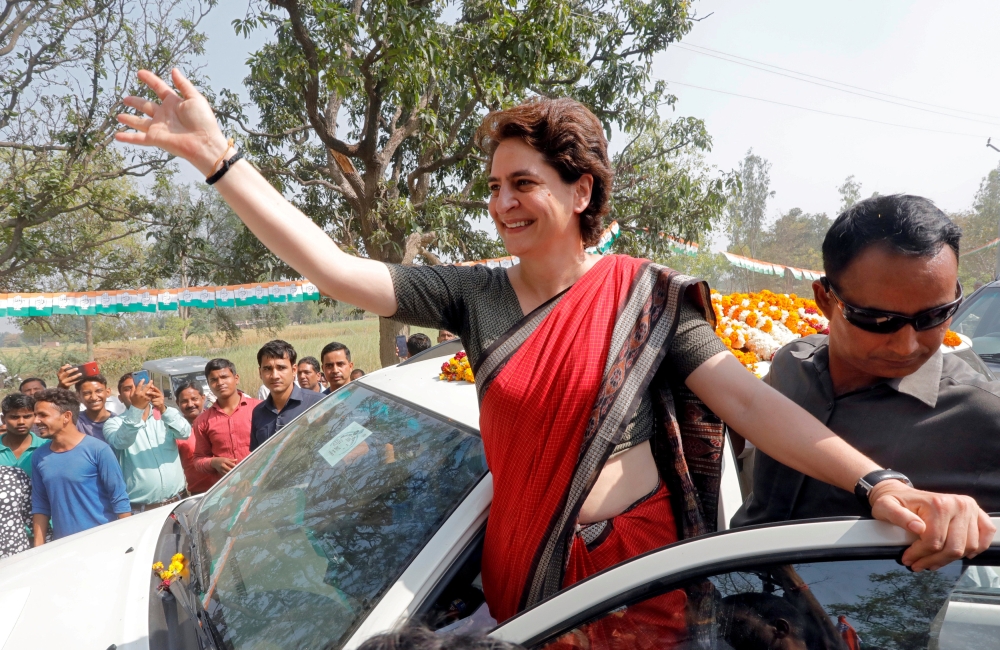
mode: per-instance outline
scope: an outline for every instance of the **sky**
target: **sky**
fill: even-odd
[[[863,194],[905,192],[928,196],[946,211],[968,209],[982,177],[1000,161],[1000,153],[985,147],[987,137],[1000,137],[1000,86],[986,73],[1000,57],[1000,42],[994,30],[1000,22],[1000,2],[947,2],[889,0],[818,3],[784,0],[699,0],[693,5],[701,19],[683,41],[654,58],[654,78],[667,80],[678,99],[673,115],[704,118],[715,145],[706,160],[723,171],[734,169],[750,147],[772,164],[771,179],[775,193],[768,210],[771,218],[796,206],[807,212],[835,213],[840,200],[836,188],[851,174],[862,184]],[[249,40],[235,35],[230,22],[247,11],[246,0],[222,0],[203,25],[209,38],[203,67],[213,86],[241,91],[248,54],[267,41],[268,34],[257,31]],[[692,45],[903,98],[995,117],[963,115],[986,123],[935,114],[854,95],[792,79],[693,52]],[[902,128],[820,113],[689,87],[693,85],[810,109],[918,128]],[[199,177],[187,166],[183,180],[196,181]],[[956,112],[925,106],[929,111]]]

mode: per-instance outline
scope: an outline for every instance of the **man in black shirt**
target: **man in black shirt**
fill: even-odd
[[[959,228],[924,198],[896,195],[863,200],[838,217],[823,241],[825,277],[812,285],[818,306],[830,320],[829,335],[814,335],[791,342],[776,353],[765,381],[814,415],[847,442],[879,464],[905,474],[918,489],[972,496],[986,512],[1000,512],[1000,384],[988,381],[955,355],[941,353],[941,345],[962,294],[958,281]],[[869,511],[855,495],[807,477],[757,450],[753,477],[753,491],[731,522],[735,526],[818,517],[868,515]]]
[[[251,418],[251,429],[250,452],[254,451],[268,439],[277,433],[281,428],[324,397],[321,393],[301,388],[294,383],[296,368],[297,353],[290,344],[282,340],[274,340],[267,343],[257,353],[260,379],[271,392],[264,401],[254,407]]]

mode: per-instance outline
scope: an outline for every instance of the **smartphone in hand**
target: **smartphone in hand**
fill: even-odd
[[[139,370],[141,371],[132,372],[131,375],[136,386],[141,382],[150,383],[151,379],[148,370]]]
[[[407,358],[409,354],[407,346],[407,337],[404,335],[398,335],[395,340],[397,351],[397,356],[401,358]]]
[[[86,363],[74,366],[81,375],[81,377],[92,376],[100,375],[99,367],[96,361],[92,361]]]

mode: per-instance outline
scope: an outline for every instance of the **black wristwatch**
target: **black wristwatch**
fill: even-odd
[[[899,480],[911,487],[914,486],[907,476],[899,472],[889,469],[884,469],[871,472],[859,479],[855,487],[854,492],[857,498],[862,505],[868,509],[872,508],[868,497],[874,486],[883,481],[891,479]]]

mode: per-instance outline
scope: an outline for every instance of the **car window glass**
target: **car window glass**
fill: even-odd
[[[196,518],[203,584],[208,586],[208,611],[222,630],[230,648],[336,648],[343,643],[487,470],[481,439],[473,433],[353,383],[304,413],[220,481],[206,496]]]
[[[679,588],[603,614],[540,646],[550,648],[653,648],[693,650],[757,650],[767,649],[846,650],[911,650],[959,648],[1000,648],[1000,573],[996,567],[952,564],[936,572],[913,573],[893,560],[850,560],[755,566],[694,580]]]
[[[979,355],[996,355],[996,360],[1000,361],[1000,290],[989,289],[981,292],[974,299],[952,323],[950,328],[955,331],[968,337],[972,340],[973,348]]]

